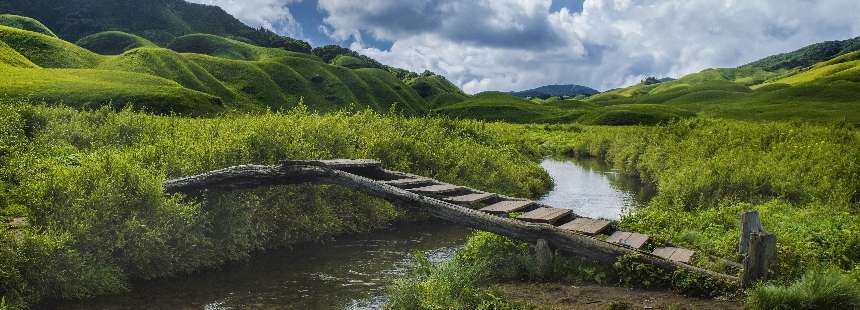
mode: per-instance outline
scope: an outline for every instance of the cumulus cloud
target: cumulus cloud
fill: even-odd
[[[295,37],[302,37],[302,25],[299,24],[291,13],[288,6],[302,0],[187,0],[191,2],[219,6],[232,15],[248,25],[256,27],[262,26],[279,33]]]
[[[323,20],[328,33],[337,40],[354,39],[352,47],[385,63],[417,71],[428,69],[442,74],[472,93],[487,90],[517,90],[545,84],[574,83],[607,89],[635,82],[646,76],[678,76],[711,67],[732,67],[766,56],[826,40],[844,39],[860,35],[860,0],[772,0],[752,1],[730,0],[586,0],[581,11],[553,10],[551,0],[483,0],[465,1],[443,0],[372,0],[356,1],[320,0],[319,6],[328,16]],[[379,40],[393,42],[390,49],[382,50],[362,44],[361,34],[368,34]]]

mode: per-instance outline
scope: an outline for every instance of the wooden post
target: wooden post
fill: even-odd
[[[538,239],[533,247],[533,252],[536,264],[537,271],[540,278],[547,278],[551,270],[553,258],[553,252],[549,245],[548,241],[544,239]]]
[[[767,278],[769,265],[775,254],[776,237],[766,232],[753,232],[749,238],[748,252],[744,260],[744,267],[741,286],[744,288],[749,288],[757,282]]]
[[[741,226],[739,240],[739,251],[742,255],[747,254],[749,244],[750,236],[753,233],[763,232],[764,230],[760,218],[758,211],[754,210],[749,210],[744,212],[741,216]]]

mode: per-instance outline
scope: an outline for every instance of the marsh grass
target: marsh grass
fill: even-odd
[[[839,271],[829,270],[822,271],[810,271],[797,281],[788,285],[780,285],[770,284],[757,287],[750,292],[747,301],[748,308],[753,310],[776,309],[795,309],[799,310],[812,309],[860,309],[860,283],[855,279]]]
[[[389,203],[335,186],[286,186],[224,194],[207,194],[198,199],[162,193],[162,182],[167,178],[183,176],[240,164],[272,164],[284,159],[335,158],[372,158],[381,160],[387,168],[415,173],[486,190],[531,198],[546,190],[551,182],[528,148],[495,139],[478,124],[437,118],[417,119],[381,115],[371,111],[318,115],[302,107],[285,113],[267,113],[260,115],[231,115],[206,119],[148,115],[125,110],[117,112],[107,108],[89,111],[5,101],[0,107],[0,223],[23,216],[32,225],[11,231],[0,224],[0,290],[10,305],[26,305],[45,298],[86,298],[125,291],[131,279],[150,279],[216,267],[227,261],[246,259],[252,251],[284,247],[300,242],[328,240],[334,236],[377,229],[406,215]]]

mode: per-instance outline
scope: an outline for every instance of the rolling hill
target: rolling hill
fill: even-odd
[[[536,98],[563,97],[591,96],[600,92],[589,87],[578,85],[548,85],[528,90],[516,92],[512,92],[512,95],[523,98],[529,97]]]
[[[35,18],[43,23],[60,37],[73,43],[86,36],[107,31],[120,31],[137,35],[162,46],[169,44],[174,38],[195,33],[204,33],[227,37],[243,38],[254,44],[269,47],[277,47],[299,52],[310,53],[312,47],[306,42],[277,35],[265,29],[255,29],[244,24],[217,6],[190,3],[183,0],[149,0],[145,1],[129,0],[3,0],[0,4],[0,12]]]
[[[324,63],[314,55],[289,51],[281,48],[266,48],[228,38],[206,34],[192,34],[177,38],[165,49],[134,35],[118,32],[101,33],[82,39],[82,43],[100,54],[47,34],[0,25],[0,40],[3,44],[2,65],[10,74],[0,75],[0,92],[6,97],[65,103],[72,106],[93,107],[107,104],[120,107],[130,104],[137,108],[154,112],[204,115],[227,110],[253,111],[294,107],[302,102],[312,110],[327,111],[366,107],[382,112],[394,109],[407,115],[423,115],[429,111],[429,103],[411,87],[386,70],[365,68],[355,69]]]

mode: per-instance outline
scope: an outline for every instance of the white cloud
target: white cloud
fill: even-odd
[[[795,49],[815,42],[848,38],[860,35],[860,0],[757,0],[753,1],[717,0],[586,0],[582,12],[572,12],[566,9],[550,13],[550,0],[403,1],[391,0],[340,1],[320,0],[320,8],[328,13],[325,23],[334,38],[343,39],[363,33],[394,42],[390,50],[380,50],[357,43],[353,47],[385,63],[417,71],[428,69],[445,75],[471,93],[487,90],[517,90],[545,84],[574,83],[605,89],[627,85],[650,75],[675,77],[707,68],[736,66],[766,56]]]
[[[303,0],[186,0],[190,2],[219,6],[232,15],[243,22],[251,26],[256,27],[263,26],[278,33],[294,37],[302,37],[302,25],[296,22],[294,17],[289,10],[288,5],[302,1]]]

